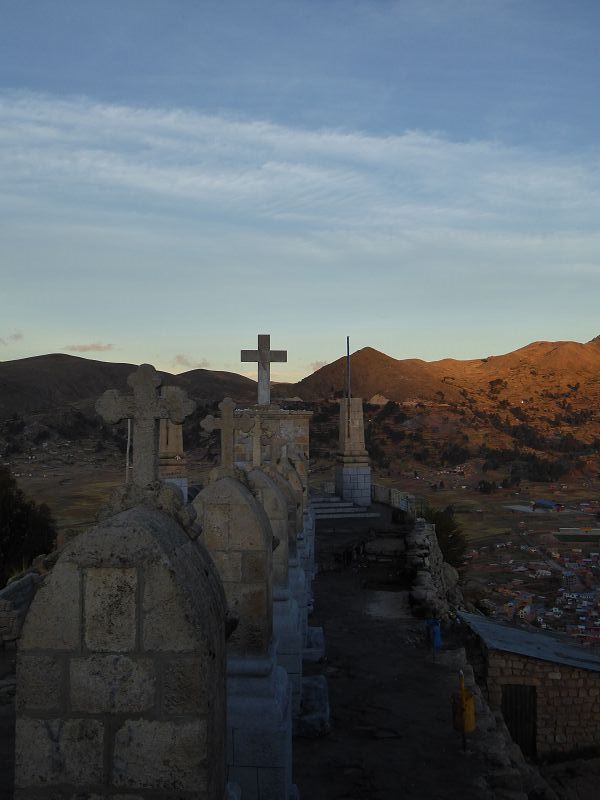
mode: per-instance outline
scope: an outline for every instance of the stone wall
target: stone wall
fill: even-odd
[[[136,800],[150,796],[159,800],[181,800],[188,798],[222,800],[225,789],[225,598],[216,570],[204,548],[191,541],[174,519],[152,508],[139,506],[111,517],[69,543],[35,596],[24,624],[17,660],[15,800],[72,800],[78,798],[126,797]]]
[[[451,565],[444,562],[435,531],[435,525],[419,518],[410,532],[406,535],[406,558],[407,568],[415,573],[410,598],[411,602],[423,615],[440,618],[446,618],[452,610],[460,606],[463,601],[462,594],[458,586],[458,573]]]
[[[534,685],[537,690],[537,757],[572,753],[600,747],[600,673],[575,668],[567,665],[554,663],[506,652],[490,651],[487,658],[486,684],[490,704],[493,709],[500,709],[502,702],[502,686],[508,684]]]

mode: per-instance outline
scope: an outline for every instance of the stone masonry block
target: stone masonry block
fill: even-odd
[[[17,711],[26,713],[37,712],[52,713],[58,711],[62,704],[62,693],[63,677],[66,670],[63,658],[57,655],[47,656],[30,655],[22,653],[18,656],[17,669]]]
[[[172,659],[165,663],[163,669],[162,686],[163,710],[164,714],[179,715],[205,712],[207,705],[206,682],[207,678],[203,666],[203,662],[200,658],[180,657]]]
[[[240,787],[243,800],[259,800],[258,785],[258,772],[256,768],[252,767],[239,767],[230,765],[228,771],[228,778],[230,782],[237,783]]]
[[[69,563],[57,563],[38,591],[35,602],[31,607],[24,624],[23,632],[19,647],[21,651],[32,649],[74,650],[80,647],[80,575],[76,565]]]
[[[287,729],[284,724],[273,724],[269,730],[263,725],[249,726],[242,729],[234,727],[233,732],[234,762],[237,766],[249,766],[274,768],[286,766],[290,750],[290,743]]]
[[[153,662],[149,659],[134,660],[124,655],[112,655],[102,656],[96,655],[91,657],[72,659],[70,666],[71,705],[75,712],[102,713],[137,713],[150,710],[154,706],[156,681]]]
[[[271,768],[263,767],[258,770],[259,798],[264,798],[278,797],[282,796],[282,792],[286,792],[287,787],[286,784],[287,772],[282,768]]]
[[[36,787],[70,784],[80,787],[103,783],[103,746],[104,730],[101,722],[94,719],[74,719],[66,720],[17,718],[16,727],[15,786],[19,788]]]
[[[244,552],[242,555],[242,580],[247,583],[258,583],[266,580],[266,569],[267,563],[262,552]]]
[[[228,504],[209,503],[204,511],[203,530],[203,541],[207,548],[212,552],[215,550],[227,550],[229,547],[229,533],[231,510]]]
[[[225,582],[231,581],[238,582],[242,579],[242,554],[238,552],[213,551],[211,555],[222,581]]]
[[[88,648],[94,651],[111,651],[124,652],[134,650],[136,642],[136,600],[137,578],[136,570],[131,568],[104,567],[86,569],[85,574],[84,606],[85,620],[85,641]]]
[[[161,721],[140,719],[127,721],[116,733],[114,747],[113,782],[115,786],[123,788],[193,792],[203,797],[207,790],[206,760],[207,750],[206,723],[201,719],[188,722]]]
[[[145,573],[143,604],[143,646],[146,651],[187,651],[198,649],[195,631],[190,619],[182,614],[180,591],[172,573],[166,571],[160,564],[146,566]]]

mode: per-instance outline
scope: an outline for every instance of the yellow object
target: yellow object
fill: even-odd
[[[453,718],[454,728],[464,734],[473,732],[476,728],[475,707],[474,696],[465,688],[464,675],[461,669],[459,677],[459,693],[453,697]]]

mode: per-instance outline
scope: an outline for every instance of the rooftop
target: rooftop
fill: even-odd
[[[460,617],[483,641],[489,649],[509,652],[554,663],[564,664],[577,668],[596,672],[600,672],[600,657],[589,652],[583,648],[551,634],[517,628],[494,621],[480,615],[463,612],[459,612]]]

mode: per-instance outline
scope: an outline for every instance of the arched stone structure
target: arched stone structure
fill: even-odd
[[[223,800],[225,789],[225,651],[226,601],[215,566],[204,548],[193,542],[172,517],[145,504],[114,515],[77,537],[66,548],[35,597],[26,620],[18,654],[17,681],[16,800],[70,800],[74,797],[126,797],[171,800],[175,797]]]
[[[201,530],[199,537],[213,558],[222,580],[231,611],[239,618],[238,626],[227,644],[227,697],[228,779],[241,785],[243,798],[254,800],[285,800],[293,794],[292,775],[292,754],[291,691],[286,671],[277,665],[273,636],[273,533],[265,510],[242,480],[216,470],[212,481],[195,498],[193,503]]]
[[[301,699],[303,636],[299,607],[290,590],[289,563],[290,530],[288,508],[288,501],[278,482],[261,468],[255,468],[248,471],[247,476],[250,487],[264,509],[269,519],[274,535],[279,541],[273,555],[273,629],[277,650],[277,663],[286,670],[292,686],[293,713],[297,715],[300,710]],[[293,539],[295,547],[295,533]]]

